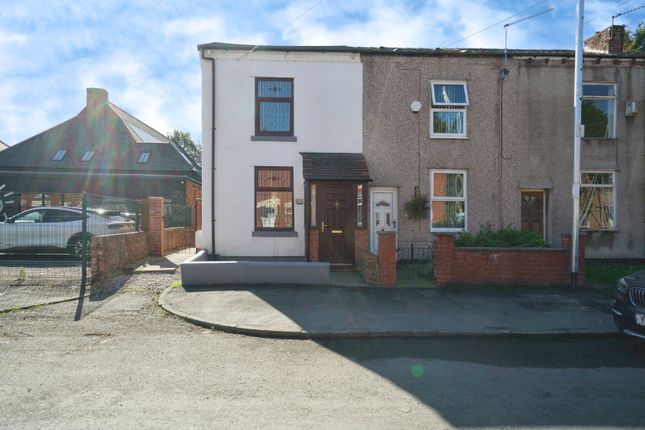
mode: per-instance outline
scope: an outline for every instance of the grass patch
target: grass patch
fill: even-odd
[[[600,284],[609,285],[613,288],[619,279],[625,276],[645,269],[645,264],[641,264],[637,262],[620,262],[600,261],[586,260],[585,270],[586,280],[589,285]]]
[[[459,234],[455,240],[455,246],[460,247],[546,247],[547,245],[539,234],[532,231],[517,230],[511,225],[505,226],[498,230],[494,230],[489,223],[480,227],[480,231],[476,234],[465,232]]]
[[[181,281],[177,280],[176,280],[171,283],[170,288],[178,288],[182,287],[182,285]]]

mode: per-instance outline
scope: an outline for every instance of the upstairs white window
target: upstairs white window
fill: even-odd
[[[54,155],[52,158],[53,161],[61,161],[64,157],[65,156],[67,151],[65,150],[58,150]]]
[[[583,85],[582,110],[582,122],[585,127],[585,138],[615,138],[616,100],[616,88],[614,84],[587,83]]]
[[[580,227],[584,229],[595,230],[615,230],[615,194],[614,190],[615,176],[614,172],[581,172],[580,199]]]
[[[139,157],[138,159],[138,163],[143,164],[147,163],[149,160],[151,152],[141,152]]]
[[[463,138],[467,137],[467,107],[469,104],[467,86],[465,82],[452,81],[431,81],[431,98],[430,121],[430,136],[438,138]]]

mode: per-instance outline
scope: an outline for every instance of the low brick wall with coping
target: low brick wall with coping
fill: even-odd
[[[359,272],[368,284],[372,284],[381,287],[392,287],[396,285],[397,279],[396,232],[377,232],[378,236],[378,255],[371,253],[366,245],[361,246],[360,252],[357,247],[356,265]],[[356,241],[360,240],[362,244],[367,244],[366,239],[362,237]],[[367,236],[367,231],[364,232]]]
[[[481,285],[486,284],[528,286],[568,286],[571,282],[570,257],[571,240],[569,235],[562,235],[560,248],[518,248],[455,247],[453,234],[438,234],[435,246],[435,282],[438,287],[452,284],[467,285]],[[578,283],[581,287],[585,285],[585,237],[581,235],[579,243],[579,260]]]
[[[91,265],[91,271],[93,279],[98,279],[107,277],[112,274],[136,267],[147,257],[149,252],[148,245],[148,236],[147,232],[133,232],[120,234],[97,236],[90,237],[89,250]]]

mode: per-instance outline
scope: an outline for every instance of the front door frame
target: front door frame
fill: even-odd
[[[526,192],[537,193],[542,193],[542,237],[545,242],[547,239],[547,196],[546,189],[528,188],[521,188],[520,191],[520,227],[522,224],[522,212],[521,214],[522,208],[522,194]]]
[[[393,195],[392,201],[393,227],[394,231],[398,231],[398,187],[370,187],[369,192],[369,228],[370,244],[369,248],[372,253],[377,254],[378,250],[376,249],[377,243],[376,239],[377,235],[375,224],[373,206],[375,201],[374,197],[374,193],[381,192],[391,192]],[[398,249],[398,233],[396,236],[397,241],[396,245]]]

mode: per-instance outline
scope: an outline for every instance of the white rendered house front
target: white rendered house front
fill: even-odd
[[[203,193],[203,227],[198,236],[197,246],[222,257],[305,257],[308,251],[307,238],[315,216],[315,201],[311,203],[311,187],[306,188],[302,153],[323,153],[360,154],[362,150],[362,66],[359,55],[349,49],[334,51],[302,47],[295,50],[280,47],[236,45],[213,43],[200,46],[202,77]],[[357,199],[355,195],[346,198]]]

